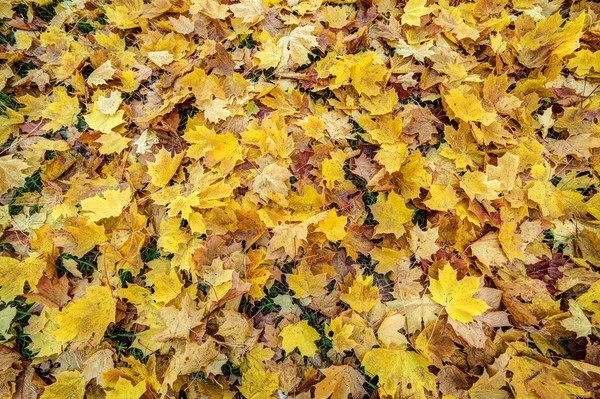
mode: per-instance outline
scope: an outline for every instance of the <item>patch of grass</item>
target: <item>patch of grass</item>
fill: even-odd
[[[337,282],[334,280],[333,280],[329,282],[326,287],[327,293],[329,293],[333,292],[336,288]]]
[[[374,265],[372,265],[372,260],[370,255],[367,255],[359,254],[357,259],[357,263],[361,266],[361,269],[366,273],[364,274],[370,275],[374,273]]]
[[[45,156],[45,160],[50,160],[54,159],[58,155],[56,151],[46,151]]]
[[[289,291],[288,285],[283,282],[280,282],[275,280],[273,284],[268,291],[265,287],[265,290],[268,298],[274,298],[279,295],[283,295],[287,294]]]
[[[251,311],[248,313],[255,314],[261,312],[265,315],[273,311],[279,311],[279,306],[274,302],[274,298],[280,295],[285,294],[289,291],[287,285],[276,280],[268,290],[266,287],[263,290],[265,296],[261,299],[252,304],[250,303],[246,297],[243,298],[240,307],[245,307]]]
[[[5,251],[7,251],[13,253],[15,252],[15,249],[12,244],[11,244],[7,242],[0,242],[0,254]]]
[[[141,349],[135,348],[129,348],[128,350],[129,356],[132,356],[137,360],[145,364],[147,363],[148,358],[149,357],[144,355],[144,354]]]
[[[362,196],[362,199],[366,207],[369,207],[377,202],[378,194],[378,193],[371,192],[369,191],[365,191]]]
[[[324,54],[317,48],[314,49],[313,48],[309,54],[308,54],[310,62],[309,65],[314,63],[318,61],[323,58]]]
[[[552,101],[552,99],[543,97],[539,101],[539,105],[538,109],[533,113],[539,115],[543,114],[546,109],[551,105]]]
[[[118,271],[118,272],[121,285],[122,286],[126,288],[128,284],[132,283],[133,281],[133,276],[131,272],[122,269]]]
[[[353,150],[356,150],[359,142],[365,142],[363,137],[362,134],[365,133],[364,129],[358,125],[358,123],[353,120],[351,120],[351,122],[353,126],[350,133],[355,135],[355,139],[349,139],[347,140],[349,145],[350,145]]]
[[[41,6],[37,8],[36,12],[37,16],[45,22],[49,22],[53,19],[56,14],[55,7],[54,9],[54,4],[48,4],[50,5]]]
[[[293,262],[287,262],[280,268],[283,273],[289,274],[293,272],[294,264]]]
[[[18,298],[1,307],[4,309],[9,306],[16,308],[17,312],[11,323],[11,327],[13,334],[13,338],[9,339],[15,341],[16,345],[15,351],[16,350],[26,359],[32,360],[36,355],[27,348],[32,342],[29,335],[23,332],[24,327],[28,325],[29,318],[33,315],[29,311],[33,304],[34,303],[28,303],[22,299]]]
[[[40,193],[43,188],[40,171],[38,171],[30,176],[26,178],[24,185],[22,187],[18,188],[14,196],[11,200],[9,204],[9,215],[15,215],[21,212],[24,206],[19,205],[15,205],[16,199],[26,193],[30,193],[35,192]]]
[[[255,47],[256,47],[256,43],[252,36],[248,35],[239,35],[237,36],[238,44],[238,48],[246,48],[251,49]]]
[[[222,366],[222,370],[225,376],[229,375],[240,376],[241,376],[240,371],[238,367],[233,366],[233,364],[229,360]]]
[[[88,65],[85,66],[81,72],[83,78],[86,79],[89,77],[94,70],[93,66],[88,64]]]
[[[161,255],[157,248],[156,244],[156,240],[153,238],[151,238],[149,243],[141,249],[141,250],[140,254],[143,262],[146,263],[159,258],[161,257]]]
[[[77,22],[76,26],[78,30],[82,33],[86,34],[92,32],[94,29],[92,25],[86,20],[81,20]]]
[[[128,357],[130,350],[129,348],[133,342],[135,338],[135,333],[129,332],[117,327],[107,329],[104,338],[110,342],[112,346],[116,349],[118,358],[121,358],[122,354]]]
[[[362,178],[350,173],[347,179],[351,181],[357,189],[362,190],[360,191],[365,190],[365,194],[366,192],[366,184],[367,184],[366,180],[362,179]]]
[[[11,30],[6,33],[0,33],[0,45],[6,46],[13,45],[15,44],[16,40],[15,41],[14,31]]]
[[[199,111],[198,109],[192,106],[182,106],[178,111],[178,115],[180,116],[180,120],[178,128],[178,132],[183,133],[187,125],[188,121],[194,118],[195,116]]]
[[[273,300],[272,297],[267,296],[262,299],[255,304],[254,307],[256,309],[256,313],[261,312],[266,315],[272,311],[277,309],[277,306]]]
[[[87,124],[83,118],[78,118],[76,126],[77,130],[81,132],[82,131],[87,130],[88,127]]]
[[[356,49],[353,54],[359,54],[357,53],[367,52],[369,49],[365,46],[362,44],[356,48]]]
[[[208,385],[209,381],[206,377],[203,371],[198,371],[200,372],[191,373],[188,375],[191,380],[194,381],[200,381]]]
[[[19,77],[23,78],[24,77],[28,74],[28,72],[32,70],[37,69],[37,66],[32,62],[20,61],[18,61],[13,64],[13,69]]]
[[[97,269],[97,258],[99,254],[97,250],[93,250],[82,256],[84,257],[79,258],[70,254],[62,254],[58,260],[60,268],[64,271],[67,271],[62,264],[62,259],[72,259],[77,263],[78,269],[84,276],[91,276]]]
[[[366,398],[367,397],[372,397],[373,393],[377,391],[378,389],[378,377],[376,376],[372,378],[366,372],[363,366],[360,366],[356,369],[365,377],[366,381],[363,385],[363,386],[367,392]]]
[[[414,225],[418,225],[421,229],[425,229],[427,222],[427,216],[429,212],[425,210],[417,208],[414,213],[412,219],[412,221]]]
[[[375,220],[370,208],[370,206],[376,203],[378,197],[378,193],[373,193],[369,191],[365,191],[362,196],[362,199],[364,203],[366,211],[368,212],[363,225],[376,225],[379,223]]]
[[[14,98],[10,96],[6,93],[0,93],[0,110],[3,111],[7,108],[9,108],[15,111],[18,109],[18,105],[14,99]],[[4,111],[3,114],[5,115]]]
[[[27,21],[27,14],[29,9],[26,3],[24,2],[22,2],[19,4],[13,9],[16,15],[22,18],[26,21]]]
[[[583,188],[578,188],[577,191],[579,191],[582,195],[587,196],[592,194],[598,188],[593,184]]]
[[[324,331],[321,332],[321,337],[320,341],[319,350],[321,357],[323,360],[327,359],[327,352],[332,349],[332,342],[324,333]]]
[[[275,68],[273,67],[271,68],[270,68],[263,70],[263,75],[268,83],[273,83],[275,74]]]

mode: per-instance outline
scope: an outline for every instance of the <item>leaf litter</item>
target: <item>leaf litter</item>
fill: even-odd
[[[600,396],[600,157],[600,5],[588,1],[276,0],[87,1],[3,0],[0,4],[0,118],[0,365],[0,396],[4,398],[324,398],[591,398]]]

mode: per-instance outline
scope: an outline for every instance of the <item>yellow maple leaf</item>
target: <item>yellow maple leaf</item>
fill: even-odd
[[[17,308],[9,306],[1,310],[0,311],[0,334],[6,339],[12,338],[13,334],[9,330],[11,326],[13,320],[17,313]]]
[[[339,366],[333,366],[320,370],[326,377],[315,385],[315,398],[347,399],[349,397],[363,397],[366,393],[363,385],[366,381],[364,377],[359,371],[348,365],[341,365]]]
[[[414,398],[425,399],[430,396],[425,392],[428,391],[432,394],[436,392],[436,377],[428,370],[429,364],[425,358],[419,354],[411,351],[392,349],[375,348],[369,351],[364,357],[361,362],[368,374],[372,376],[378,375],[382,396],[394,395],[400,385],[401,392],[400,398]]]
[[[291,63],[295,63],[299,65],[303,65],[309,61],[308,55],[310,52],[310,48],[318,46],[318,42],[316,37],[312,35],[316,27],[309,25],[296,27],[287,35],[283,36],[278,40],[277,45],[281,50],[281,59],[279,63],[279,68],[284,67]]]
[[[239,388],[240,393],[247,399],[267,399],[272,398],[272,395],[279,386],[279,373],[274,373],[267,370],[259,363],[254,362],[252,367],[245,371],[242,376],[242,384]]]
[[[151,183],[160,188],[165,187],[177,171],[186,152],[177,153],[172,158],[170,154],[163,146],[155,156],[155,161],[152,163],[148,163],[148,173],[151,177]]]
[[[439,250],[439,246],[436,242],[439,237],[439,228],[435,227],[424,230],[422,230],[417,226],[413,226],[409,231],[409,247],[414,253],[417,259],[429,259]]]
[[[583,77],[589,75],[597,77],[600,73],[600,51],[593,52],[587,49],[583,49],[574,53],[574,57],[570,59],[567,64],[567,68],[574,71],[576,75]]]
[[[381,65],[381,61],[373,52],[363,55],[361,59],[353,63],[350,69],[351,84],[359,94],[364,94],[368,96],[377,96],[385,85],[388,72],[387,68],[383,65]]]
[[[506,368],[506,369],[513,373],[509,384],[515,393],[515,397],[530,398],[556,398],[565,399],[573,397],[589,397],[585,390],[579,386],[574,384],[575,380],[571,378],[572,373],[566,373],[553,366],[525,356],[512,356]]]
[[[87,288],[84,296],[66,305],[56,316],[54,321],[57,323],[58,327],[53,333],[53,337],[64,344],[70,343],[74,341],[79,342],[93,342],[97,344],[102,340],[106,329],[110,323],[114,322],[116,311],[116,302],[112,296],[112,292],[108,287],[100,286],[91,286]]]
[[[496,120],[496,114],[491,112],[487,112],[483,107],[480,100],[473,94],[469,90],[469,86],[460,86],[460,87],[447,91],[443,96],[444,100],[448,106],[449,110],[452,111],[454,117],[466,122],[481,122],[483,125],[487,126]]]
[[[157,241],[157,246],[168,253],[172,253],[176,254],[180,252],[185,245],[192,237],[190,234],[180,228],[181,226],[182,218],[177,218],[177,217],[161,221],[159,229],[159,233],[160,235]]]
[[[322,8],[322,13],[323,17],[330,27],[337,29],[341,29],[349,23],[348,19],[349,15],[349,9],[341,7],[326,6]]]
[[[97,85],[95,86],[106,84],[106,80],[110,80],[116,71],[116,69],[112,67],[112,63],[111,60],[107,60],[102,64],[95,69],[88,77],[87,82],[90,85]]]
[[[24,284],[27,282],[31,288],[35,287],[42,276],[45,266],[45,260],[33,256],[29,257],[22,261],[7,257],[2,256],[0,259],[0,299],[5,302],[10,302],[18,295],[23,294]]]
[[[253,64],[257,66],[262,69],[274,68],[278,66],[281,60],[283,52],[281,48],[276,43],[269,39],[270,40],[262,40],[262,49],[257,52],[253,60]],[[263,34],[260,35],[262,38]],[[265,31],[262,32],[266,33]]]
[[[161,50],[163,51],[152,51],[147,53],[147,57],[155,64],[160,67],[171,64],[173,62],[174,58],[173,54],[166,50]]]
[[[220,132],[218,135],[214,130],[202,125],[199,125],[192,129],[186,131],[183,137],[188,143],[192,144],[187,151],[187,156],[193,159],[197,159],[204,158],[204,164],[210,167],[219,166],[220,173],[224,175],[229,173],[235,166],[238,161],[242,160],[242,149],[239,144],[238,140],[231,132]]]
[[[100,154],[106,155],[111,154],[119,154],[129,146],[131,139],[125,137],[118,133],[114,132],[110,132],[102,135],[95,141],[101,144],[99,150]]]
[[[569,309],[571,313],[571,317],[565,319],[561,321],[562,326],[567,330],[572,331],[576,333],[578,338],[587,336],[591,334],[593,326],[583,311],[578,304],[574,299],[569,299]]]
[[[303,187],[302,195],[295,194],[291,194],[289,198],[289,207],[294,210],[291,221],[304,221],[308,218],[315,215],[320,212],[324,205],[324,194],[319,194],[317,190],[312,186],[307,185]],[[600,203],[600,194],[598,197]]]
[[[146,391],[146,386],[147,384],[145,380],[141,381],[134,386],[130,380],[120,376],[115,385],[110,389],[105,389],[106,399],[125,399],[138,398],[142,396]]]
[[[391,174],[399,171],[403,163],[408,158],[408,148],[406,143],[399,141],[392,144],[383,143],[374,158],[379,164],[383,165],[386,171]]]
[[[214,369],[219,370],[226,361],[225,355],[219,352],[216,344],[213,339],[209,338],[201,344],[194,342],[189,342],[184,345],[184,348],[180,348],[170,362],[164,377],[161,392],[167,390],[169,385],[173,385],[179,375],[189,374],[202,371],[207,375],[214,372]]]
[[[421,17],[430,14],[436,7],[426,7],[427,0],[409,0],[406,4],[403,10],[404,12],[400,19],[403,24],[414,26],[421,26]]]
[[[128,187],[122,191],[113,189],[104,191],[101,195],[97,195],[80,201],[82,213],[89,221],[94,222],[111,217],[116,217],[120,215],[124,208],[128,205],[131,198],[131,189]]]
[[[436,302],[434,302],[429,294],[422,295],[414,295],[412,296],[404,295],[399,299],[385,303],[390,308],[402,312],[406,316],[407,332],[412,333],[422,329],[435,322],[441,308]]]
[[[332,342],[332,346],[335,351],[339,353],[343,353],[346,351],[352,350],[358,343],[350,337],[353,335],[354,327],[350,324],[344,324],[341,316],[336,318],[331,320],[331,323],[325,327],[325,334]]]
[[[98,111],[106,115],[114,115],[117,111],[122,101],[121,94],[119,91],[115,90],[109,93],[108,97],[104,95],[100,95],[97,100],[96,103]]]
[[[286,280],[289,286],[294,292],[293,298],[306,298],[312,296],[319,296],[327,293],[325,287],[327,284],[327,273],[322,273],[315,275],[310,269],[300,265],[294,274],[286,274]]]
[[[504,252],[500,247],[499,236],[498,232],[491,231],[478,240],[472,243],[470,248],[473,255],[483,264],[487,267],[494,266],[500,267],[508,263],[509,260]]]
[[[124,116],[126,111],[122,110],[117,111],[111,115],[107,115],[101,112],[99,108],[98,103],[94,103],[91,107],[91,113],[84,115],[84,119],[87,124],[90,128],[101,132],[106,134],[113,133],[115,128],[125,123]]]
[[[261,199],[266,200],[271,199],[280,204],[287,205],[287,201],[286,197],[289,190],[288,186],[290,177],[292,176],[291,172],[286,168],[274,163],[272,163],[264,167],[254,179],[253,188],[254,192],[258,193]]]
[[[243,22],[248,24],[253,25],[257,23],[265,17],[266,10],[261,0],[243,0],[239,3],[230,5],[230,9],[233,13],[236,18],[240,18]]]
[[[207,120],[213,123],[217,123],[222,120],[227,119],[231,115],[231,111],[227,108],[228,104],[227,100],[222,99],[218,98],[203,100],[199,104],[202,109]]]
[[[323,179],[325,183],[325,187],[330,190],[334,187],[336,182],[342,183],[345,179],[343,168],[344,163],[346,159],[346,156],[343,150],[339,149],[334,151],[329,154],[331,158],[329,159],[325,159],[322,163],[322,167]]]
[[[329,210],[326,217],[318,223],[317,227],[314,231],[324,233],[329,241],[335,242],[338,241],[343,240],[346,235],[345,227],[347,223],[347,216],[337,216],[336,210]]]
[[[307,320],[302,320],[301,322],[284,327],[280,333],[280,337],[283,339],[282,343],[282,347],[289,355],[295,348],[299,349],[301,355],[311,357],[316,353],[317,349],[315,342],[320,339],[320,335],[314,328],[309,325]]]
[[[156,275],[154,282],[154,292],[152,296],[156,302],[161,302],[166,304],[177,297],[181,292],[183,284],[180,280],[178,274],[175,270],[171,270],[167,273],[163,272]]]
[[[14,35],[17,48],[20,50],[28,50],[31,46],[33,42],[33,37],[36,37],[34,36],[30,36],[30,33],[25,31],[17,31]]]
[[[371,210],[375,219],[379,223],[375,228],[375,234],[393,234],[399,239],[406,231],[404,227],[404,224],[411,222],[413,214],[412,210],[406,207],[404,199],[399,195],[392,191],[386,197],[383,193],[378,196],[377,203],[371,206]]]
[[[460,186],[470,199],[472,200],[476,198],[482,200],[486,200],[490,201],[498,198],[498,192],[502,183],[496,180],[490,181],[485,173],[478,171],[470,172],[472,171],[466,171],[461,177]]]
[[[408,343],[406,336],[398,331],[402,328],[403,330],[406,325],[406,317],[396,311],[388,311],[377,330],[377,338],[382,345],[387,348],[399,348],[404,349],[407,347]]]
[[[370,97],[364,95],[359,98],[359,102],[361,106],[365,108],[370,114],[375,116],[388,114],[392,112],[395,105],[398,103],[399,99],[397,92],[393,89],[390,89],[378,95]]]
[[[427,207],[433,210],[441,211],[446,212],[454,209],[456,205],[460,202],[460,199],[451,185],[445,184],[446,185],[438,184],[432,184],[429,190],[430,198],[423,202]]]
[[[0,157],[0,196],[13,188],[22,186],[25,183],[27,176],[23,171],[29,168],[29,164],[22,160],[15,158],[11,155],[8,155]]]
[[[517,177],[519,170],[520,159],[519,156],[509,152],[507,152],[497,160],[497,166],[492,165],[488,165],[486,169],[486,173],[488,181],[492,181],[495,180],[500,182],[500,189],[508,191],[512,190],[515,186]]]
[[[82,257],[97,245],[106,241],[105,229],[103,225],[98,225],[89,221],[82,217],[78,217],[74,218],[70,218],[65,220],[64,230],[70,234],[68,238],[68,245],[65,246],[65,250],[74,256]]]
[[[187,220],[191,221],[190,219],[194,213],[193,207],[196,207],[200,205],[200,200],[198,192],[194,191],[189,196],[177,195],[174,199],[170,196],[166,196],[169,210],[167,214],[170,217],[174,217],[181,213],[182,217]],[[202,214],[196,214],[199,219],[193,221],[195,222],[202,223]]]
[[[443,268],[438,271],[439,275],[439,279],[430,278],[430,285],[429,289],[433,300],[443,306],[450,317],[454,320],[464,323],[473,322],[473,316],[481,316],[489,307],[482,299],[473,298],[473,295],[478,291],[480,283],[480,279],[472,276],[466,276],[460,281],[457,280],[457,272],[447,262]]]
[[[143,380],[139,382],[134,386],[129,379],[123,377],[119,377],[116,384],[112,387],[108,389],[105,389],[106,399],[123,399],[138,398],[143,395],[146,390],[146,382],[147,381]]]
[[[56,381],[45,388],[43,393],[40,397],[40,399],[63,399],[67,398],[72,399],[83,399],[85,394],[85,388],[86,382],[80,372],[76,370],[64,371],[56,375]]]
[[[60,130],[61,128],[70,126],[76,122],[77,116],[80,112],[79,101],[76,96],[70,98],[64,86],[58,86],[53,90],[52,95],[53,99],[45,108],[42,112],[43,117],[50,120],[44,127],[45,130],[50,131]]]
[[[352,285],[348,289],[348,293],[340,293],[340,299],[348,304],[354,310],[359,313],[363,312],[367,312],[373,308],[380,299],[378,287],[373,286],[373,275],[366,276],[362,275],[355,278]]]

